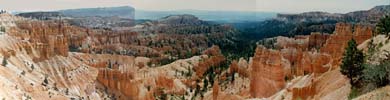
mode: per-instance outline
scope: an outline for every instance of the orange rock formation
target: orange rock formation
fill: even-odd
[[[360,25],[354,25],[343,23],[337,23],[335,31],[333,35],[314,33],[308,36],[297,36],[291,39],[291,38],[278,37],[278,40],[276,44],[279,47],[278,50],[269,50],[260,46],[257,48],[250,67],[251,68],[250,79],[250,93],[252,97],[261,98],[265,98],[271,96],[285,87],[285,79],[291,79],[295,76],[301,76],[313,73],[320,75],[322,74],[338,68],[347,42],[353,38],[359,44],[370,38],[372,34],[372,29],[370,26]],[[307,86],[291,89],[294,98],[300,97],[302,99],[312,98],[320,93],[325,90],[317,89],[322,85],[322,81],[317,79],[317,77],[312,77],[312,82]],[[236,65],[232,65],[231,71],[237,71]],[[315,50],[319,48],[319,51]]]
[[[333,59],[334,59],[333,64],[335,66],[339,65],[341,63],[341,59],[348,41],[352,39],[352,38],[356,40],[358,45],[359,44],[372,37],[372,29],[370,26],[358,25],[353,26],[353,25],[345,23],[337,23],[336,26],[334,34],[332,34],[329,38],[326,43],[320,50],[321,53],[325,53],[330,54]]]
[[[252,68],[250,82],[250,92],[252,97],[261,98],[263,98],[271,96],[283,88],[284,88],[285,84],[284,76],[284,72],[282,64],[282,57],[280,53],[276,51],[272,50],[269,50],[263,47],[256,47],[256,52],[253,58]]]

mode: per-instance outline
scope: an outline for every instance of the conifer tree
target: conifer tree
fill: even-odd
[[[6,66],[8,64],[7,59],[8,58],[3,58],[2,65],[2,66]]]
[[[348,42],[348,47],[347,47],[345,52],[344,53],[341,66],[341,73],[347,76],[352,81],[350,81],[353,86],[356,86],[358,82],[362,76],[364,68],[363,66],[364,56],[362,51],[357,49],[357,45],[355,40],[353,39]]]
[[[380,19],[380,22],[376,25],[376,29],[379,34],[386,34],[388,37],[390,34],[389,35],[390,31],[390,17],[388,16],[383,17],[385,18]]]

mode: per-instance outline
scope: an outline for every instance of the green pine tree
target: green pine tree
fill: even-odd
[[[0,27],[0,32],[5,32],[5,27],[0,26],[2,27]]]
[[[3,58],[2,65],[2,66],[6,66],[8,64],[7,59],[8,58]]]
[[[353,39],[348,42],[348,47],[347,47],[345,52],[344,53],[341,66],[341,73],[347,76],[352,81],[350,81],[353,86],[356,86],[360,79],[361,79],[363,72],[364,68],[363,66],[364,60],[364,56],[362,51],[357,49],[357,44],[355,40]]]
[[[204,79],[203,82],[203,86],[204,84],[203,88],[203,92],[207,91],[209,81],[207,80],[209,79]]]
[[[383,34],[390,35],[389,32],[390,34],[390,17],[388,16],[383,17],[385,18],[380,19],[380,22],[376,25],[376,29],[379,34]]]

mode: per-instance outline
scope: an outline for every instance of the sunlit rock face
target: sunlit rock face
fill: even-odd
[[[275,44],[277,49],[290,48],[294,48],[303,50],[307,50],[309,45],[308,46],[309,40],[307,37],[308,36],[296,36],[292,38],[284,37],[280,36],[276,38],[276,42],[277,41]]]
[[[334,34],[331,35],[324,46],[320,49],[320,52],[330,54],[334,60],[333,63],[334,66],[339,65],[346,46],[347,46],[347,42],[352,39],[355,39],[358,45],[359,44],[372,37],[372,29],[370,26],[358,25],[354,25],[346,23],[338,23],[337,22],[336,27]]]
[[[20,21],[18,22],[17,23],[17,27],[12,27],[12,29],[10,29],[9,35],[17,37],[29,42],[32,43],[34,49],[37,49],[39,57],[34,58],[34,61],[38,62],[41,61],[45,60],[49,58],[57,55],[67,57],[69,51],[68,46],[69,48],[68,41],[68,34],[66,34],[68,27],[67,28],[64,24],[56,23],[45,23],[37,21]]]
[[[38,22],[34,22],[15,16],[4,14],[0,14],[0,24],[6,28],[5,34],[0,34],[0,56],[3,63],[0,68],[0,96],[3,99],[65,99],[73,98],[83,99],[100,99],[105,98],[109,95],[102,88],[96,81],[96,77],[98,76],[98,70],[88,65],[81,62],[75,58],[68,55],[68,45],[67,36],[63,34],[63,28],[57,26],[60,24],[45,24]]]
[[[220,60],[219,56],[209,56],[205,55],[199,56],[195,56],[191,58],[186,59],[178,60],[170,64],[165,65],[157,67],[151,67],[146,64],[151,61],[149,58],[104,54],[95,54],[75,53],[71,53],[70,55],[85,63],[98,69],[99,71],[97,78],[97,81],[107,88],[115,93],[115,98],[119,99],[128,100],[128,99],[135,100],[155,100],[157,96],[165,94],[180,95],[188,94],[192,94],[194,91],[190,92],[190,88],[194,88],[198,83],[195,83],[195,81],[200,79],[201,75],[205,72],[204,68],[205,69],[209,68],[218,63]],[[219,49],[216,50],[212,49],[210,50],[210,54],[219,53],[215,55],[220,55]],[[187,75],[182,73],[192,73]],[[187,98],[192,98],[190,97],[184,97]]]
[[[252,97],[261,98],[266,98],[271,96],[285,88],[286,84],[286,80],[291,79],[297,76],[303,76],[307,74],[313,73],[317,73],[321,74],[329,70],[331,60],[330,56],[326,54],[322,54],[314,52],[304,52],[299,49],[290,48],[288,49],[283,49],[280,51],[274,50],[270,50],[260,46],[256,50],[255,56],[253,57],[251,65],[250,78],[250,93]],[[307,88],[308,90],[313,91],[311,88]],[[301,91],[300,89],[296,91]]]
[[[260,98],[267,98],[269,97],[274,98],[275,94],[281,91],[287,87],[287,90],[293,94],[291,98],[312,98],[330,98],[323,95],[332,95],[332,93],[318,88],[327,87],[331,87],[333,86],[323,84],[324,80],[320,80],[326,76],[331,79],[330,75],[324,73],[335,73],[335,78],[339,78],[343,80],[337,87],[344,87],[348,84],[347,80],[338,72],[338,67],[348,41],[353,38],[359,44],[370,38],[372,34],[372,30],[371,26],[361,25],[355,25],[344,23],[338,23],[334,34],[328,35],[330,34],[313,33],[308,36],[297,36],[292,38],[278,37],[276,43],[277,47],[276,50],[271,50],[258,45],[254,57],[249,65],[251,70],[250,73],[250,91],[251,97]],[[290,82],[288,83],[298,84],[302,84],[297,87],[291,87],[290,85],[286,85],[286,80],[292,80],[290,79],[304,81],[304,83]],[[296,77],[311,75],[310,78],[298,78]]]
[[[305,73],[323,73],[329,70],[330,67],[331,69],[331,64],[332,60],[331,56],[327,55],[329,54],[325,54],[314,52],[305,52],[303,55],[302,63],[301,67],[302,66]]]
[[[306,100],[310,100],[315,99],[315,100],[322,99],[335,99],[333,98],[342,99],[347,99],[350,89],[351,86],[347,77],[343,76],[339,71],[340,70],[335,70],[331,71],[328,71],[324,73],[320,74],[312,74],[299,77],[296,78],[290,81],[291,84],[286,87],[286,91],[281,90],[285,93],[277,94],[273,95],[271,98],[275,99],[279,97],[284,97],[290,100],[302,99]]]
[[[325,44],[327,39],[328,39],[330,35],[326,33],[323,33],[316,32],[312,33],[309,37],[308,49],[318,49],[320,48]]]
[[[255,54],[253,58],[251,76],[250,88],[250,92],[252,97],[261,98],[268,97],[274,94],[283,88],[284,88],[285,84],[284,76],[284,72],[282,64],[282,57],[280,53],[280,52],[269,50],[263,47],[258,47]]]
[[[1,55],[3,55],[3,59],[7,59],[9,66],[13,66],[12,69],[0,69],[0,71],[5,71],[4,76],[10,76],[14,77],[21,76],[20,74],[30,75],[31,66],[34,66],[33,79],[36,78],[31,84],[31,88],[40,90],[25,90],[23,89],[14,96],[7,96],[15,87],[20,89],[20,86],[30,85],[29,80],[17,78],[13,79],[9,82],[4,83],[4,86],[8,86],[4,93],[0,92],[1,97],[16,99],[23,96],[41,99],[56,98],[60,99],[71,98],[88,98],[92,99],[115,98],[125,100],[154,100],[156,96],[165,94],[183,95],[188,92],[192,96],[194,92],[189,90],[194,86],[198,85],[195,81],[201,77],[211,66],[217,66],[226,59],[222,55],[218,47],[214,47],[210,50],[206,50],[205,54],[209,54],[210,56],[204,55],[176,61],[167,65],[151,68],[148,64],[151,60],[145,57],[121,56],[109,54],[88,54],[104,49],[114,50],[127,47],[119,44],[132,44],[147,45],[148,41],[153,41],[153,39],[139,38],[137,33],[132,32],[113,34],[107,31],[93,30],[73,26],[57,21],[37,21],[27,20],[25,21],[15,21],[15,23],[8,23],[13,25],[1,39],[3,46],[0,46]],[[81,46],[81,53],[70,52],[69,48],[76,45]],[[137,47],[146,55],[150,55],[154,52],[149,52],[144,49],[151,49],[144,47],[145,48]],[[162,35],[155,38],[157,39],[169,38]],[[155,48],[158,50],[170,49],[169,48]],[[47,93],[40,96],[37,93]],[[185,39],[183,35],[179,38]],[[41,86],[42,81],[45,86]],[[87,48],[93,47],[92,50]],[[19,69],[14,71],[8,70]],[[20,82],[20,80],[25,81],[27,82]],[[138,42],[132,40],[140,40]],[[34,73],[37,70],[38,74]],[[13,74],[8,73],[13,71]],[[192,74],[184,75],[188,73]]]

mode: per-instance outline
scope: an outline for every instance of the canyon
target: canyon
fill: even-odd
[[[355,39],[360,49],[367,49],[367,42],[374,38],[385,38],[383,37],[373,37],[375,26],[365,23],[354,24],[341,22],[336,23],[332,33],[320,32],[313,32],[308,35],[296,35],[289,37],[281,36],[269,38],[271,47],[257,43],[253,53],[249,58],[243,58],[235,59],[225,52],[223,47],[217,44],[241,44],[235,40],[238,32],[231,26],[222,24],[211,24],[192,15],[171,15],[155,21],[150,21],[132,26],[112,26],[104,28],[97,28],[75,25],[72,21],[59,19],[39,20],[3,13],[0,17],[0,25],[6,29],[0,36],[0,59],[2,63],[0,67],[0,99],[79,99],[104,100],[108,99],[131,100],[181,99],[212,100],[237,100],[250,99],[295,100],[299,99],[310,100],[347,100],[352,88],[349,79],[340,72],[340,66],[348,40]],[[365,99],[389,88],[384,88],[358,98]],[[314,13],[318,15],[335,17],[326,13]],[[292,15],[278,15],[287,18]],[[48,16],[52,16],[50,12]]]

